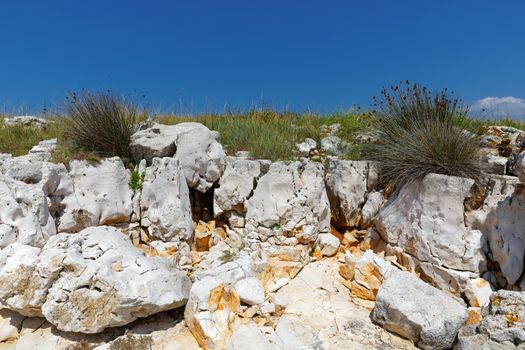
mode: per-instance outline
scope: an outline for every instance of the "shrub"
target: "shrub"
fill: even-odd
[[[429,173],[433,173],[472,178],[479,181],[482,171],[479,153],[479,140],[477,134],[470,131],[475,127],[467,116],[468,109],[446,89],[434,95],[424,87],[412,85],[407,81],[405,85],[401,83],[388,90],[383,88],[380,99],[375,99],[375,126],[378,137],[378,142],[368,146],[365,151],[367,158],[378,161],[382,180],[386,184],[390,184],[397,189],[403,184],[419,180]]]
[[[67,117],[65,121],[64,136],[72,149],[81,149],[88,152],[94,152],[101,156],[118,156],[124,159],[128,159],[130,155],[129,147],[131,135],[138,130],[140,122],[146,118],[147,113],[140,110],[137,104],[116,96],[109,91],[105,93],[98,93],[84,92],[79,96],[71,94],[66,105],[66,111]]]

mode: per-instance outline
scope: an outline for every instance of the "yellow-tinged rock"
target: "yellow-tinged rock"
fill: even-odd
[[[475,325],[480,323],[483,317],[482,317],[481,313],[481,309],[476,307],[470,307],[468,310],[468,318],[466,322],[465,321],[465,325]]]
[[[210,297],[208,303],[211,312],[218,310],[223,310],[227,309],[232,311],[236,313],[240,313],[240,300],[235,290],[228,288],[221,284],[215,288],[210,292]]]

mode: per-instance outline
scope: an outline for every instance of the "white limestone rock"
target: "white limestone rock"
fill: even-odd
[[[15,116],[8,118],[4,118],[4,122],[5,126],[10,127],[17,125],[25,126],[29,126],[41,128],[45,128],[47,125],[47,120],[44,118],[40,118],[33,116]]]
[[[339,226],[347,228],[358,226],[361,219],[361,208],[365,204],[369,192],[375,187],[377,180],[377,171],[371,162],[365,161],[352,161],[330,158],[326,175],[326,185],[332,213],[332,220]]]
[[[72,191],[72,187],[64,165],[37,161],[26,163],[27,167],[23,166],[15,166],[27,162],[27,158],[22,157],[10,158],[10,169],[6,171],[4,176],[0,175],[0,248],[5,247],[14,242],[38,247],[42,247],[47,239],[57,232],[54,218],[61,211],[60,204],[63,197]],[[24,177],[24,169],[28,170]]]
[[[240,301],[248,305],[258,305],[263,303],[265,299],[264,289],[261,283],[258,278],[254,277],[249,277],[238,281],[235,283],[234,288],[238,295],[240,299]]]
[[[296,147],[298,155],[304,157],[308,157],[312,151],[316,149],[317,147],[317,142],[314,140],[310,138],[306,138],[303,142],[299,143],[296,144]]]
[[[139,195],[139,211],[135,213],[140,219],[142,225],[148,228],[148,232],[153,236],[167,242],[172,241],[188,240],[192,238],[193,230],[191,207],[189,195],[189,191],[183,171],[179,160],[165,157],[166,158],[153,158],[152,165],[146,168],[144,180],[141,193]]]
[[[493,289],[489,282],[482,278],[470,279],[466,286],[465,294],[468,300],[470,305],[474,307],[484,307],[490,305],[490,297],[493,292]]]
[[[361,219],[360,226],[363,228],[367,228],[373,225],[373,220],[379,212],[380,210],[386,202],[386,200],[382,192],[373,192],[369,193],[366,201],[362,208],[361,213]]]
[[[281,350],[275,345],[270,343],[270,342],[263,332],[252,322],[237,328],[226,345],[226,350],[243,350],[247,349],[256,350]]]
[[[340,245],[340,241],[337,237],[330,233],[322,233],[320,234],[319,235],[319,244],[321,251],[321,253],[325,256],[332,256],[336,254],[338,250]]]
[[[218,216],[226,212],[234,211],[238,214],[244,215],[244,203],[251,195],[254,189],[257,179],[262,175],[260,163],[258,161],[232,157],[226,157],[224,174],[220,177],[219,187],[214,190],[214,215]]]
[[[58,144],[58,141],[55,137],[54,139],[44,140],[40,142],[36,145],[31,148],[29,152],[29,155],[41,160],[46,161],[50,161],[52,157],[52,153],[56,148]]]
[[[524,270],[525,246],[525,192],[516,190],[512,195],[507,197],[488,212],[485,220],[484,227],[488,240],[493,259],[499,263],[501,271],[506,279],[511,285],[516,283],[522,275]]]
[[[46,299],[42,306],[42,312],[45,318],[60,330],[69,332],[96,333],[110,327],[125,325],[140,317],[145,317],[166,310],[184,305],[188,298],[191,282],[185,274],[174,268],[160,257],[149,257],[133,246],[129,238],[113,227],[101,226],[86,229],[74,235],[60,233],[48,241],[41,254],[38,268],[44,268],[52,262],[61,259],[63,268],[57,278],[49,289]]]
[[[350,150],[351,146],[348,142],[344,141],[338,136],[333,135],[321,138],[321,150],[335,156],[341,156],[345,154]]]
[[[71,161],[69,174],[72,180],[74,192],[66,195],[62,202],[63,207],[63,213],[57,221],[59,232],[78,232],[85,228],[92,226],[122,223],[129,221],[132,213],[132,200],[133,192],[129,187],[130,171],[126,169],[120,158],[114,157],[105,159],[93,165],[86,161]]]
[[[474,180],[437,174],[429,174],[420,182],[415,182],[404,186],[399,193],[390,199],[375,219],[376,228],[385,242],[399,248],[416,260],[415,262],[432,281],[435,285],[453,292],[463,292],[467,279],[477,277],[486,269],[483,251],[484,242],[481,232],[465,228],[463,203],[473,184]],[[458,278],[458,274],[467,274],[466,278]]]
[[[466,307],[461,303],[447,294],[427,284],[419,279],[413,274],[406,272],[397,272],[385,281],[378,292],[374,309],[372,313],[372,318],[386,329],[409,339],[419,346],[425,349],[447,349],[452,346],[459,330],[468,317]]]
[[[465,221],[468,228],[479,230],[485,233],[489,229],[486,224],[487,215],[497,207],[499,203],[513,194],[519,184],[519,180],[515,177],[511,176],[491,175],[488,181],[485,199],[481,206],[475,210],[465,213]]]
[[[58,273],[61,269],[61,258],[57,256],[54,260],[50,260],[48,265],[44,267],[39,267],[41,249],[36,247],[14,243],[0,251],[0,306],[18,312],[23,315],[28,316],[42,316],[41,311],[41,306],[45,301],[47,296],[48,290],[57,277]]]
[[[226,155],[219,141],[219,133],[210,130],[202,124],[193,122],[187,122],[174,125],[155,124],[150,128],[133,134],[130,147],[133,157],[137,163],[144,158],[149,164],[154,157],[169,157],[173,156],[181,162],[188,186],[202,192],[206,192],[220,177],[224,169],[224,159]]]
[[[524,151],[519,154],[519,155],[515,165],[515,170],[514,170],[522,184],[525,184],[525,151]]]
[[[338,276],[339,265],[335,259],[324,259],[305,266],[298,275],[276,293],[273,298],[277,312],[282,314],[275,327],[275,332],[268,335],[268,339],[280,349],[370,349],[375,350],[392,349],[415,349],[411,342],[386,331],[371,321],[369,309],[359,306],[350,296],[346,287],[342,285]]]
[[[311,162],[302,163],[296,162],[287,165],[282,162],[276,162],[271,164],[269,171],[260,178],[252,196],[246,203],[246,226],[245,233],[249,236],[253,234],[262,242],[272,237],[280,241],[280,245],[288,246],[293,245],[314,243],[317,239],[319,233],[329,233],[330,217],[330,209],[323,176],[324,171],[322,164]]]

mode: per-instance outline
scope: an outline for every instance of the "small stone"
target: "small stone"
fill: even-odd
[[[262,314],[265,315],[273,313],[276,311],[275,304],[271,303],[265,303],[261,305],[260,305],[259,309]]]
[[[339,248],[340,244],[340,243],[339,239],[332,234],[330,233],[321,233],[323,234],[319,234],[319,243],[321,250],[321,251],[324,256],[332,256],[336,254]]]
[[[257,278],[253,277],[248,277],[237,282],[234,287],[241,301],[242,302],[249,305],[258,305],[264,302],[265,297],[264,293],[264,289],[261,283]]]
[[[482,278],[477,278],[475,279],[470,279],[467,283],[465,294],[468,300],[470,305],[474,307],[482,307],[486,306],[490,304],[490,297],[493,292],[493,289],[489,282]]]

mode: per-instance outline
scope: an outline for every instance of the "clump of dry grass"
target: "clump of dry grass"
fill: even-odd
[[[146,111],[140,109],[137,104],[126,99],[119,97],[109,91],[102,93],[84,92],[78,96],[75,94],[71,94],[66,105],[66,117],[64,121],[64,139],[72,149],[80,149],[87,152],[93,152],[101,156],[118,156],[124,159],[129,159],[130,153],[129,147],[131,135],[137,131],[141,121],[145,120],[147,116]]]
[[[446,89],[434,95],[424,87],[407,82],[382,91],[382,98],[376,101],[376,127],[379,142],[368,146],[366,150],[366,157],[378,162],[383,181],[399,188],[404,184],[419,180],[429,173],[434,173],[479,179],[484,170],[480,159],[478,134],[469,131],[475,127],[467,116],[468,108],[462,106],[459,100],[454,98]]]

